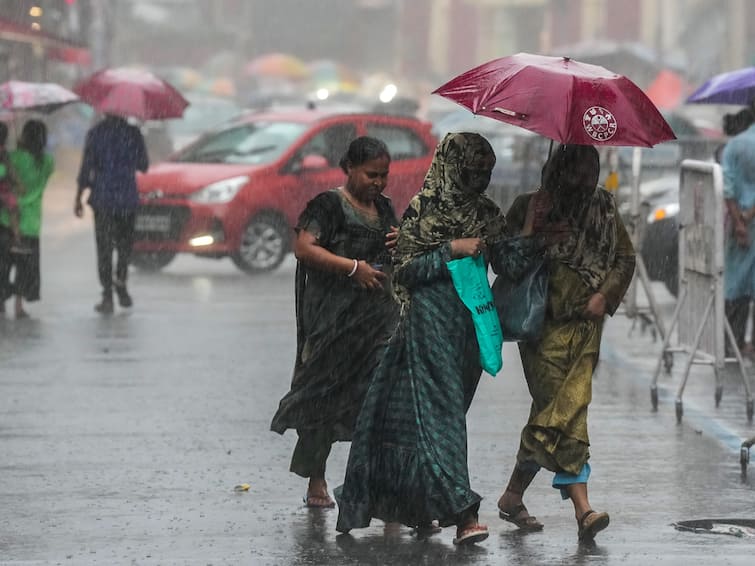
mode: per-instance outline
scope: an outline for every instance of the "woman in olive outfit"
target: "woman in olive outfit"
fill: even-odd
[[[532,399],[529,419],[522,431],[516,465],[498,504],[500,517],[525,530],[540,530],[544,526],[529,513],[523,502],[523,495],[541,467],[555,473],[552,485],[561,491],[561,497],[572,500],[580,540],[589,541],[609,524],[609,514],[593,510],[588,498],[587,483],[591,473],[587,419],[592,390],[592,377],[597,363],[604,318],[617,310],[632,278],[635,265],[635,252],[611,194],[597,186],[600,168],[598,152],[593,146],[560,145],[545,165],[541,190],[517,197],[506,215],[510,232],[521,235],[520,244],[531,243],[528,253],[522,246],[522,253],[533,258],[544,252],[549,272],[547,310],[540,341],[519,343],[524,372]],[[538,242],[545,246],[538,251]]]
[[[282,435],[286,429],[296,429],[299,437],[292,458],[290,471],[309,480],[305,504],[310,507],[334,507],[334,502],[328,493],[325,477],[326,463],[333,442],[351,440],[355,422],[381,351],[396,323],[397,307],[389,285],[391,266],[390,248],[395,244],[395,227],[398,222],[390,200],[381,194],[387,185],[390,162],[389,152],[383,141],[363,136],[352,142],[340,164],[347,176],[345,185],[320,194],[309,202],[299,219],[294,250],[298,261],[295,286],[297,333],[297,349],[291,389],[282,399],[271,425],[272,430]]]

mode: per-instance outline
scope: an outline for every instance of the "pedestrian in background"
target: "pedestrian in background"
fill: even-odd
[[[290,471],[309,480],[305,501],[308,507],[328,508],[334,506],[325,477],[327,459],[334,442],[351,440],[357,416],[381,351],[396,323],[397,309],[390,287],[391,260],[389,250],[395,243],[395,227],[398,222],[390,200],[381,194],[387,185],[390,162],[390,153],[382,141],[366,136],[352,141],[340,164],[347,178],[344,186],[322,193],[309,202],[299,218],[294,249],[297,261],[295,292],[296,296],[297,350],[291,390],[283,397],[270,428],[281,435],[288,429],[296,429],[299,437],[291,460]]]
[[[11,232],[9,235],[12,240],[18,242],[20,239],[19,224],[20,220],[17,200],[18,182],[15,177],[6,147],[8,132],[8,126],[4,123],[0,121],[0,210],[5,210],[8,217],[8,226]],[[6,227],[0,227],[1,230]]]
[[[472,318],[456,291],[446,264],[452,259],[479,255],[505,233],[505,220],[497,205],[484,195],[496,158],[488,141],[477,133],[450,133],[439,144],[421,190],[410,203],[400,225],[395,257],[394,290],[401,306],[401,320],[372,379],[354,434],[344,484],[336,492],[339,508],[337,529],[341,532],[368,527],[372,518],[399,523],[415,528],[419,534],[431,534],[436,528],[433,521],[442,526],[457,525],[455,544],[471,544],[488,537],[488,528],[477,521],[481,497],[471,489],[468,472],[466,415],[481,376],[480,353]]]
[[[40,270],[40,238],[43,194],[54,169],[54,159],[47,149],[47,129],[41,121],[29,120],[24,125],[17,143],[17,149],[9,153],[7,161],[18,185],[17,203],[18,207],[18,245],[10,250],[10,260],[0,272],[2,294],[0,298],[3,302],[15,294],[15,315],[16,319],[29,318],[24,308],[24,300],[31,302],[40,300],[41,275]],[[12,224],[7,211],[3,211],[0,223],[8,228]],[[10,281],[10,269],[14,269],[13,282]]]
[[[587,481],[590,475],[587,417],[592,391],[592,377],[597,363],[604,317],[616,311],[632,278],[635,262],[634,251],[611,194],[597,186],[600,169],[599,154],[593,146],[560,145],[545,164],[541,190],[517,197],[507,214],[508,227],[512,233],[540,241],[544,248],[549,273],[547,310],[542,334],[538,343],[519,342],[519,349],[532,403],[528,422],[522,431],[516,465],[498,505],[500,518],[513,523],[523,530],[540,530],[544,525],[529,515],[522,496],[542,466],[555,473],[553,487],[560,489],[562,497],[571,499],[574,507],[579,540],[588,541],[609,524],[608,513],[593,511],[588,499]]]
[[[17,201],[17,183],[13,174],[6,146],[8,131],[6,123],[0,122],[0,316],[5,314],[5,302],[12,294],[9,277],[12,262],[11,255],[11,248],[20,241],[19,224],[19,213]],[[3,225],[2,218],[7,218],[8,226]]]
[[[749,108],[745,108],[734,114],[728,113],[723,116],[722,123],[722,130],[725,135],[730,138],[735,136],[743,132],[752,125],[755,120],[755,114]],[[721,165],[723,153],[726,143],[725,142],[716,147],[714,154],[714,160]]]
[[[136,171],[145,172],[149,165],[144,139],[138,127],[129,124],[125,118],[108,114],[88,132],[78,178],[78,187],[75,199],[74,212],[77,217],[83,217],[82,193],[85,189],[89,189],[88,203],[93,210],[94,216],[98,274],[102,290],[102,301],[95,306],[95,311],[109,315],[114,310],[113,289],[117,295],[120,306],[126,308],[131,307],[133,302],[127,288],[128,268],[133,246],[136,212],[139,202],[136,178]],[[118,253],[114,279],[113,275],[113,251]]]
[[[721,156],[721,163],[724,180],[724,197],[731,229],[726,235],[724,283],[725,311],[739,349],[747,354],[752,354],[752,344],[746,344],[746,329],[750,303],[755,295],[755,247],[752,240],[755,235],[755,160],[755,129],[754,118],[749,108],[739,112],[732,121],[731,133],[739,132],[726,143]],[[727,352],[730,357],[733,353],[727,342]]]

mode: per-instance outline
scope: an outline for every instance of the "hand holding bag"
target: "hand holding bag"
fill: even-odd
[[[502,336],[499,318],[494,305],[492,292],[489,284],[487,266],[481,256],[460,258],[446,263],[457,293],[461,300],[471,313],[480,350],[480,361],[483,369],[493,377],[502,368]]]
[[[548,274],[547,265],[544,258],[540,257],[532,262],[531,266],[519,280],[515,281],[500,274],[493,283],[492,291],[496,308],[500,321],[504,341],[536,341],[540,338],[545,317],[548,294]]]
[[[503,341],[522,341],[531,342],[540,340],[546,312],[548,296],[548,275],[547,263],[543,251],[534,256],[522,274],[515,278],[505,274],[499,275],[493,283],[492,291],[503,334]],[[522,234],[532,234],[534,219],[535,195],[529,201]],[[516,258],[521,261],[526,258]]]

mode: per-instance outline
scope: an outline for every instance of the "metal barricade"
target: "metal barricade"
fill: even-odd
[[[711,365],[716,373],[715,403],[718,408],[722,395],[722,373],[727,362],[738,362],[746,394],[746,409],[748,422],[752,422],[753,404],[747,375],[742,357],[724,311],[723,278],[724,267],[723,180],[720,166],[715,163],[691,160],[684,160],[680,169],[679,255],[680,290],[675,311],[658,360],[651,387],[652,409],[657,410],[658,403],[657,380],[669,354],[680,352],[687,354],[687,360],[676,398],[676,422],[681,423],[683,412],[682,396],[693,364]],[[734,358],[725,358],[725,342],[727,338],[735,354]],[[677,346],[670,348],[671,336],[678,323]]]
[[[661,339],[665,340],[667,334],[645,265],[644,261],[640,252],[644,235],[645,221],[647,214],[643,209],[640,196],[640,186],[642,166],[642,156],[640,148],[634,148],[632,163],[632,189],[630,201],[630,220],[628,228],[636,253],[636,265],[631,282],[623,299],[623,313],[629,318],[635,321],[640,320],[643,327],[653,326],[660,335]],[[639,307],[637,294],[640,284],[644,292],[648,303],[647,307]],[[666,369],[670,371],[672,361],[667,355],[666,360]],[[656,333],[654,329],[653,334],[655,340]]]

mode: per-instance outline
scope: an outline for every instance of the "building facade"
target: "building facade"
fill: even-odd
[[[62,75],[73,75],[80,67],[88,67],[91,61],[87,38],[88,31],[82,25],[82,12],[88,8],[88,0],[69,1],[63,0],[0,0],[0,81],[12,79],[29,80],[49,80],[58,78]]]

